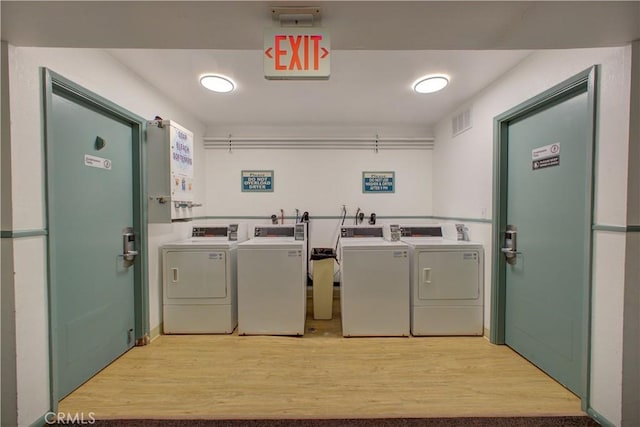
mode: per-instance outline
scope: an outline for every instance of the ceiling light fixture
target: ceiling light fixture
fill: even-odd
[[[220,93],[227,93],[233,91],[235,88],[235,83],[229,78],[225,76],[212,74],[208,74],[200,77],[200,83],[206,88],[212,91]]]
[[[444,75],[432,75],[428,76],[425,76],[421,78],[414,82],[413,87],[414,91],[421,94],[430,93],[436,92],[443,89],[448,85],[449,81],[448,76]]]

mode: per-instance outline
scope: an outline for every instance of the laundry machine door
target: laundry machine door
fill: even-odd
[[[174,251],[167,251],[165,255],[165,291],[168,299],[195,299],[226,298],[227,294],[226,265],[226,255],[225,251],[205,250],[178,250]]]
[[[341,311],[343,332],[343,336],[404,336],[409,335],[410,320],[409,309],[410,300],[409,291],[409,267],[408,250],[390,250],[386,249],[376,250],[366,249],[362,250],[349,248],[343,250],[342,260]]]
[[[238,330],[239,334],[303,335],[306,311],[305,254],[302,249],[302,244],[294,247],[273,249],[259,248],[240,248],[238,254]]]
[[[414,304],[422,300],[461,300],[465,299],[474,300],[480,297],[480,255],[478,251],[472,250],[463,250],[461,251],[423,251],[419,253],[417,269],[415,273],[414,287]]]

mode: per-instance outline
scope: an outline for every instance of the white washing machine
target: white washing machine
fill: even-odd
[[[343,336],[409,336],[410,330],[409,282],[410,278],[409,251],[408,245],[399,241],[392,242],[383,238],[383,227],[356,226],[350,227],[341,227],[340,249],[339,249],[341,272],[341,312]]]
[[[247,238],[246,225],[240,224],[193,227],[191,239],[165,244],[162,248],[163,282],[163,326],[165,334],[232,333],[237,325],[237,293],[236,266],[237,244]]]
[[[408,225],[399,227],[402,241],[410,245],[411,263],[411,332],[413,336],[464,335],[483,335],[484,253],[482,243],[444,239],[442,225]]]
[[[306,312],[306,265],[306,224],[300,223],[293,225],[259,225],[254,228],[253,238],[238,245],[238,334],[243,335],[304,335]]]

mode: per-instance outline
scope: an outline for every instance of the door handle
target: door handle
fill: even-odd
[[[139,253],[135,248],[135,235],[134,231],[132,227],[128,227],[123,230],[122,238],[123,240],[122,258],[123,256],[125,266],[127,267],[132,266],[136,257]]]
[[[504,247],[501,248],[501,252],[504,254],[506,262],[511,265],[515,264],[517,260],[517,255],[521,253],[517,251],[517,228],[512,225],[507,225],[506,229],[504,233]]]
[[[178,268],[173,268],[171,269],[172,273],[172,283],[177,283],[179,280],[179,273]]]
[[[430,285],[431,283],[431,268],[423,268],[422,273],[422,280],[424,284]]]

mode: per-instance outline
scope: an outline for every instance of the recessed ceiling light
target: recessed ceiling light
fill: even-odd
[[[429,75],[421,78],[414,83],[413,86],[414,91],[421,94],[428,93],[432,93],[441,90],[447,86],[449,82],[448,76],[442,75]]]
[[[200,83],[206,88],[212,91],[222,93],[227,93],[233,91],[235,87],[235,83],[229,78],[225,76],[220,75],[208,74],[200,77]]]

